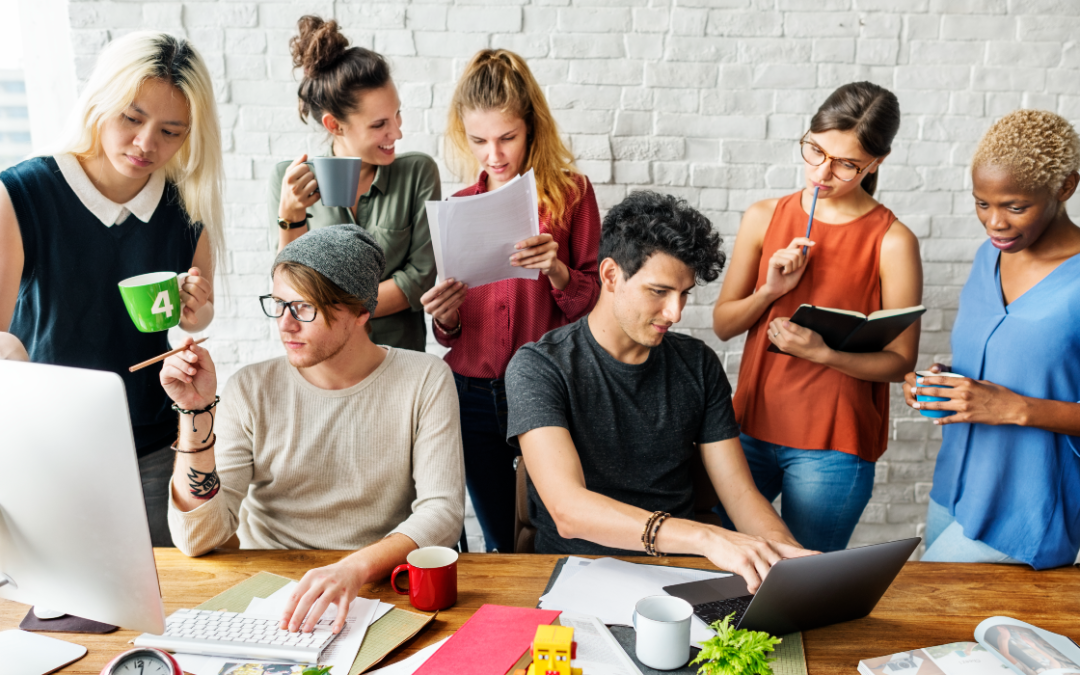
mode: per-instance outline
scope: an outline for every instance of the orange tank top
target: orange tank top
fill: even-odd
[[[830,368],[788,355],[768,352],[767,326],[774,318],[792,316],[801,303],[868,313],[882,309],[879,261],[883,236],[897,217],[887,208],[880,204],[866,214],[840,226],[814,220],[811,237],[814,242],[803,277],[795,288],[774,302],[747,334],[733,404],[742,432],[762,441],[802,449],[831,449],[855,455],[867,461],[875,461],[885,452],[888,432],[889,385],[856,379]],[[808,215],[801,206],[801,192],[780,199],[766,232],[755,290],[761,287],[766,279],[768,261],[774,251],[787,246],[793,238],[804,236]]]

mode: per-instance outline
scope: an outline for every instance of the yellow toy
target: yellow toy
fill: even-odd
[[[547,625],[540,625],[537,629],[532,648],[533,661],[529,666],[527,671],[519,669],[515,671],[515,675],[582,675],[582,669],[571,667],[571,659],[576,658],[576,644],[573,640],[573,628],[561,626]]]

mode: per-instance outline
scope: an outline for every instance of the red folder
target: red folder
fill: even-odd
[[[561,612],[554,610],[545,610],[485,604],[481,606],[465,624],[416,671],[414,675],[455,675],[461,673],[472,675],[505,675],[530,648],[538,626],[552,624]]]

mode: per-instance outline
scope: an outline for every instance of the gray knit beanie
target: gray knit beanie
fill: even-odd
[[[348,293],[358,298],[369,312],[374,314],[377,304],[379,283],[385,267],[385,255],[375,239],[360,227],[353,224],[345,224],[320,228],[303,235],[283,248],[276,258],[272,270],[283,262],[294,262],[310,268],[318,272]]]

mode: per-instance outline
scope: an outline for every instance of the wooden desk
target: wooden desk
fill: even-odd
[[[1040,572],[1017,566],[922,563],[908,563],[869,618],[804,633],[810,675],[855,675],[858,660],[913,648],[970,640],[980,620],[998,614],[1012,616],[1080,641],[1080,570],[1072,567]],[[558,557],[543,555],[463,554],[459,566],[459,602],[384,662],[394,662],[454,632],[484,602],[534,607]],[[197,605],[262,570],[299,580],[305,571],[339,560],[343,553],[318,551],[254,551],[217,553],[198,559],[189,559],[173,549],[155,550],[166,612]],[[113,656],[131,647],[127,643],[137,635],[129,630],[106,635],[50,634],[88,647],[88,655],[60,672],[96,675]],[[0,599],[0,630],[17,627],[28,609],[25,605]],[[366,586],[361,593],[409,609],[407,597],[395,594],[387,582]],[[712,569],[703,558],[665,558],[648,562]]]

